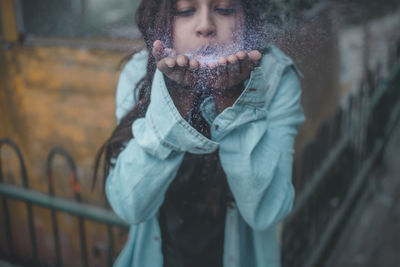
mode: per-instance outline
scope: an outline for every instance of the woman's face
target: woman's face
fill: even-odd
[[[200,49],[214,46],[219,47],[224,47],[234,45],[242,48],[242,40],[244,25],[244,15],[241,5],[234,0],[177,0],[174,10],[173,39],[174,48],[178,54],[195,53]]]

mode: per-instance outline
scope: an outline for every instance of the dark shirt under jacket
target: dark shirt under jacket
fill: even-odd
[[[218,153],[204,155],[186,154],[175,178],[167,190],[164,202],[160,209],[159,220],[162,237],[162,249],[164,260],[164,267],[221,267],[223,263],[223,251],[226,208],[229,202],[233,200],[232,196],[226,181],[226,177],[219,162]],[[200,113],[200,105],[210,92],[198,91],[189,118],[189,123],[205,136],[209,136],[209,127]]]

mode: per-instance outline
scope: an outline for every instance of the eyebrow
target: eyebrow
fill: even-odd
[[[192,2],[195,0],[177,0],[176,3],[181,2]]]
[[[178,0],[174,3],[176,4],[180,2],[187,2],[191,3],[196,1],[194,0]],[[233,0],[225,0],[227,1],[220,0],[223,2],[228,2],[233,4],[237,2]]]

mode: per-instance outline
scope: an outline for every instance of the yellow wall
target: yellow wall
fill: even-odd
[[[17,141],[22,149],[29,168],[30,177],[34,187],[40,190],[47,190],[47,185],[44,179],[44,162],[50,149],[54,146],[62,146],[68,150],[77,162],[79,176],[86,195],[88,188],[94,156],[100,146],[110,133],[114,125],[114,98],[120,59],[129,52],[112,52],[61,47],[32,47],[16,46],[0,53],[0,84],[1,88],[0,97],[0,137],[8,136]],[[60,190],[67,190],[70,188],[60,188]]]

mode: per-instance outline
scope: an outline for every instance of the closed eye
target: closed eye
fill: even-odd
[[[234,8],[215,8],[215,11],[222,15],[231,15],[235,13],[236,11],[236,9]]]
[[[195,11],[195,9],[193,8],[189,8],[191,9],[177,10],[175,11],[175,15],[178,16],[183,16],[183,17],[192,15]]]

